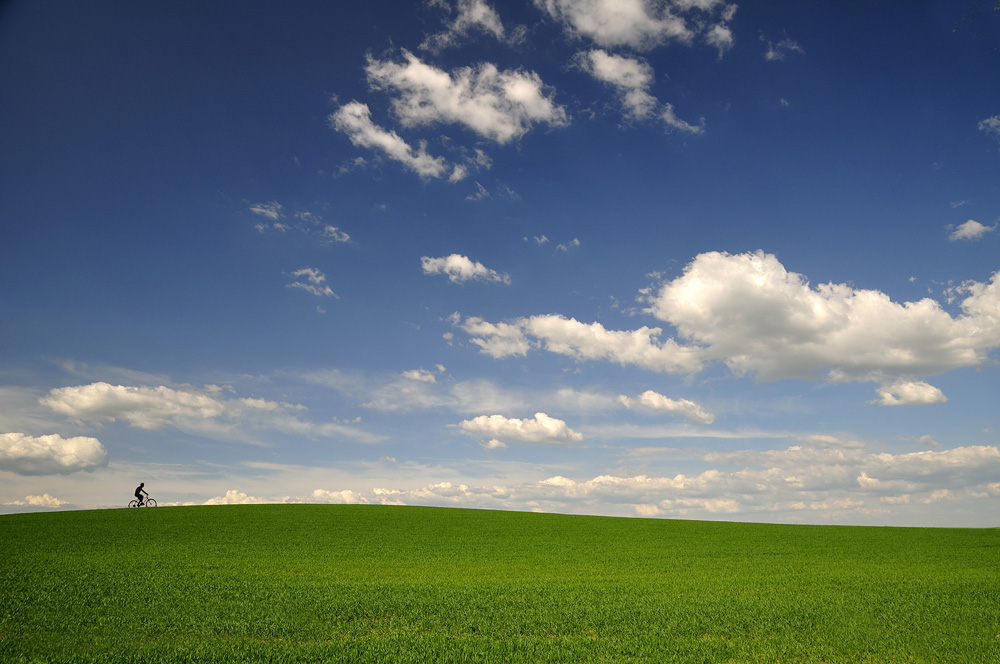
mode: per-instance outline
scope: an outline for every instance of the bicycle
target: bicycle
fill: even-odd
[[[156,507],[157,503],[156,500],[150,497],[148,497],[141,503],[136,499],[131,500],[128,505],[129,508],[144,507]]]

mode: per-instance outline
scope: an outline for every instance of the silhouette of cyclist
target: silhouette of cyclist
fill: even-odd
[[[140,484],[135,490],[134,495],[138,500],[140,506],[144,504],[144,499],[142,495],[144,492],[147,498],[149,494],[144,490],[144,483],[140,483]]]

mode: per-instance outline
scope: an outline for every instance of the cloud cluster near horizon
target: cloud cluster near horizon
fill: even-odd
[[[207,504],[314,502],[345,504],[431,505],[499,509],[536,509],[559,511],[572,507],[575,512],[601,511],[608,505],[621,505],[634,515],[696,518],[739,514],[759,516],[781,512],[832,516],[849,513],[874,515],[890,512],[901,505],[926,505],[1000,497],[1000,482],[995,481],[1000,468],[1000,449],[994,446],[969,446],[943,450],[892,454],[872,450],[867,443],[814,435],[785,448],[701,452],[700,459],[714,466],[696,474],[654,475],[602,475],[587,479],[574,479],[560,475],[514,484],[470,484],[445,481],[408,489],[381,486],[366,490],[316,490],[301,496],[256,497],[234,489]],[[508,428],[510,423],[497,420],[496,430]]]

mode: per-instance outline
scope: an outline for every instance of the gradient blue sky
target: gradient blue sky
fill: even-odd
[[[123,506],[140,480],[162,504],[257,502],[399,503],[636,516],[814,523],[989,526],[1000,512],[1000,422],[997,407],[1000,336],[1000,13],[971,2],[783,2],[536,0],[370,0],[366,2],[128,3],[6,2],[0,10],[0,302],[0,512]]]

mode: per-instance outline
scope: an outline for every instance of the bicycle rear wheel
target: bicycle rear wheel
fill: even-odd
[[[145,506],[150,507],[155,507],[158,505],[157,504],[156,500],[151,498],[147,498],[145,502]]]
[[[138,501],[134,499],[128,503],[128,507],[131,508],[135,508],[139,506]]]

